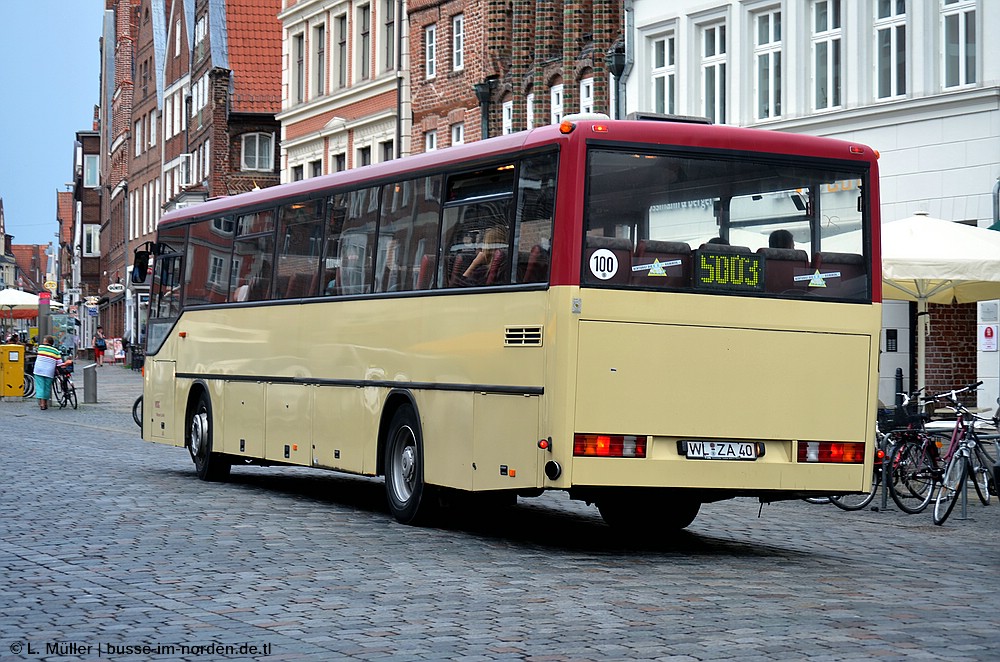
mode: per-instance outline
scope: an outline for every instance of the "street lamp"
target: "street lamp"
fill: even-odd
[[[610,73],[614,76],[615,103],[614,114],[615,119],[620,119],[621,98],[620,79],[624,71],[625,65],[625,53],[624,44],[617,43],[608,51],[606,56]]]
[[[473,84],[473,88],[481,110],[481,135],[483,139],[489,138],[489,109],[493,92],[496,88],[498,84],[498,77],[495,75],[491,75],[481,82]]]

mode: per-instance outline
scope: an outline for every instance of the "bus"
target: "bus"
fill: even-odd
[[[624,529],[678,530],[692,523],[702,504],[747,495],[763,502],[868,490],[872,474],[881,309],[877,153],[866,145],[832,139],[687,121],[572,117],[553,125],[209,201],[163,214],[154,241],[135,252],[133,281],[151,277],[143,393],[142,438],[187,449],[202,480],[225,480],[233,465],[292,465],[383,478],[389,513],[402,524],[424,522],[444,503],[510,502],[556,489],[596,507],[607,524]]]

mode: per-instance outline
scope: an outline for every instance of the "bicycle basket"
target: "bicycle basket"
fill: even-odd
[[[911,426],[919,426],[924,417],[917,403],[913,402],[905,407],[886,408],[885,410],[879,410],[879,421],[880,429],[886,430],[897,429],[905,429]]]

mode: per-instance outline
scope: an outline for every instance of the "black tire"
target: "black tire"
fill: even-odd
[[[831,497],[809,497],[802,499],[807,503],[820,505],[825,504],[831,503]]]
[[[75,411],[78,407],[78,399],[75,387],[68,378],[64,383],[67,402],[71,405]]]
[[[868,506],[874,499],[878,490],[881,479],[881,470],[880,466],[876,465],[873,475],[871,488],[865,493],[840,495],[831,497],[829,501],[839,508],[846,511],[855,511],[860,510]]]
[[[213,452],[212,415],[210,398],[207,393],[202,392],[198,400],[189,413],[187,423],[186,444],[195,466],[198,478],[204,481],[216,482],[225,480],[230,476],[231,464],[224,455]]]
[[[54,376],[52,384],[52,393],[51,391],[52,398],[58,405],[61,410],[66,407],[68,403],[68,396],[62,380],[59,376]]]
[[[137,426],[141,429],[142,427],[143,405],[143,397],[141,394],[135,401],[132,408],[132,413],[133,419]]]
[[[967,475],[968,463],[963,455],[956,453],[949,463],[938,491],[933,512],[933,520],[935,525],[942,525],[950,515],[956,504],[961,498],[961,491],[965,489]]]
[[[23,397],[27,397],[26,398],[34,396],[35,391],[34,378],[33,374],[25,373],[24,378]]]
[[[679,496],[675,493],[669,494],[644,493],[640,490],[607,495],[596,500],[596,504],[603,519],[611,527],[632,536],[640,536],[645,538],[674,533],[687,527],[694,521],[700,509],[701,502]]]
[[[936,482],[937,469],[932,458],[926,452],[922,443],[905,441],[892,446],[884,463],[886,474],[886,485],[893,500],[902,511],[911,514],[917,514],[924,511],[934,497],[934,486]]]
[[[412,405],[406,404],[399,407],[394,414],[389,425],[384,454],[384,471],[386,496],[390,512],[397,521],[403,524],[417,525],[428,520],[433,509],[432,504],[433,498],[424,482],[424,457],[421,431],[416,413]]]
[[[978,443],[972,451],[970,459],[971,463],[970,469],[972,473],[971,477],[978,497],[982,505],[986,506],[990,504],[990,498],[991,490],[993,461],[983,451]]]

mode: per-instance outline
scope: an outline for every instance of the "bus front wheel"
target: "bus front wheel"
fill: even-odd
[[[423,449],[418,420],[414,408],[409,404],[399,407],[393,416],[389,426],[384,456],[385,485],[389,510],[397,521],[404,524],[418,524],[426,519],[431,508],[429,495],[423,479]]]
[[[230,473],[231,465],[223,455],[213,452],[211,403],[207,394],[203,392],[189,415],[187,445],[196,469],[196,473],[199,479],[206,481],[223,481],[227,479]]]

